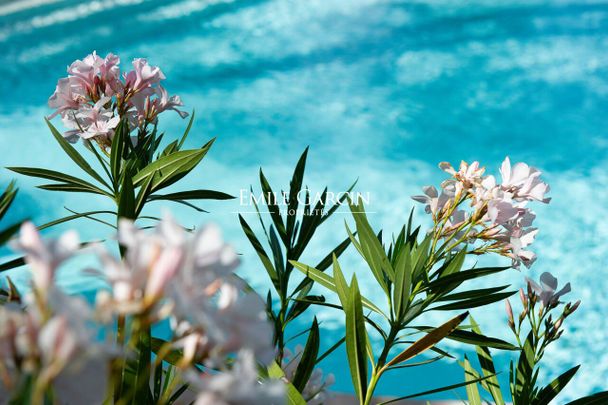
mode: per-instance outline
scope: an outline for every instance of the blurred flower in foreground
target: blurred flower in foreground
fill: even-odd
[[[258,381],[256,364],[254,358],[250,352],[245,351],[239,353],[230,371],[216,374],[189,374],[189,380],[194,388],[200,392],[194,405],[281,405],[285,403],[285,385],[278,380],[262,382]]]
[[[551,199],[544,196],[549,190],[549,186],[540,179],[541,172],[522,162],[512,166],[508,156],[500,167],[501,183],[492,175],[484,176],[485,169],[476,162],[471,163],[461,162],[459,169],[454,169],[450,163],[443,162],[438,166],[453,177],[441,183],[441,193],[431,186],[424,187],[424,195],[412,197],[413,199],[426,205],[425,210],[432,215],[435,225],[433,231],[435,241],[444,239],[447,250],[451,250],[463,243],[475,245],[469,253],[478,254],[494,252],[511,258],[515,268],[522,263],[529,268],[536,259],[536,254],[526,249],[533,242],[538,230],[532,227],[535,215],[527,206],[528,202],[536,201],[546,203]]]

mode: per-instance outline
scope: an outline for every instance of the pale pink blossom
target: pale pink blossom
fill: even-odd
[[[78,79],[81,85],[86,92],[93,96],[98,96],[98,88],[99,86],[106,96],[110,96],[120,89],[119,78],[119,66],[120,60],[116,55],[109,53],[104,59],[100,58],[94,50],[93,53],[87,56],[82,60],[76,60],[68,67],[67,72],[74,77]]]
[[[424,186],[423,189],[424,195],[413,196],[412,199],[418,202],[425,204],[425,212],[428,213],[435,214],[442,210],[445,205],[451,200],[450,196],[442,191],[441,196],[437,190],[434,186]]]
[[[55,91],[48,101],[48,105],[56,111],[47,118],[51,119],[60,114],[64,117],[68,112],[78,110],[80,106],[88,102],[80,84],[76,78],[72,77],[63,78],[58,81]]]
[[[547,203],[551,200],[544,195],[551,189],[548,185],[540,180],[541,171],[529,166],[525,163],[521,162],[512,167],[510,160],[507,156],[501,166],[500,171],[502,178],[502,188],[513,193],[513,198],[517,200],[534,200]]]
[[[545,308],[551,306],[556,305],[561,297],[571,291],[570,283],[567,283],[561,290],[557,291],[558,285],[558,280],[548,272],[544,272],[540,277],[540,285],[528,278],[526,278],[528,284],[540,300]]]
[[[30,267],[32,274],[32,279],[33,287],[42,292],[48,290],[52,284],[55,272],[61,264],[72,256],[79,249],[80,245],[78,236],[75,231],[69,231],[63,234],[57,239],[43,240],[40,235],[36,227],[30,222],[25,222],[21,227],[19,238],[13,245],[14,248],[24,252],[26,262]]]
[[[466,161],[461,161],[458,172],[455,170],[450,163],[446,162],[442,162],[438,165],[441,169],[450,174],[457,180],[463,184],[465,188],[469,188],[473,185],[481,181],[481,178],[486,168],[480,167],[479,162],[475,161],[469,165]]]
[[[146,59],[142,58],[137,58],[133,60],[133,71],[128,72],[125,76],[126,85],[131,91],[136,92],[159,83],[160,81],[166,78],[159,67],[149,65]]]
[[[301,393],[303,397],[308,405],[321,405],[328,402],[332,396],[329,389],[335,382],[335,378],[333,374],[329,374],[325,377],[321,368],[315,367],[310,377]],[[282,367],[285,377],[288,381],[292,382],[295,376],[298,367],[302,359],[304,348],[300,345],[296,345],[294,353],[287,349],[285,351],[285,356],[283,360]]]
[[[533,252],[524,249],[533,242],[539,230],[532,228],[528,228],[524,229],[514,229],[509,236],[509,242],[506,247],[510,250],[509,257],[513,258],[513,267],[519,267],[519,263],[523,263],[528,268],[535,262],[536,256]]]
[[[278,380],[259,381],[257,366],[253,353],[246,351],[240,351],[231,369],[218,374],[206,373],[196,374],[192,372],[187,375],[193,389],[199,392],[195,405],[282,405],[286,403],[285,392],[285,385]]]

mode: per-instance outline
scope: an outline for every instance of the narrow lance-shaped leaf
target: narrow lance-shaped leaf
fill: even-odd
[[[316,316],[313,321],[305,347],[303,351],[292,382],[295,387],[301,392],[303,391],[313,371],[315,366],[320,344],[319,329]]]
[[[346,347],[354,388],[361,403],[367,395],[367,349],[368,341],[362,309],[362,303],[356,278],[353,274],[348,299],[348,305],[345,309],[346,321]]]
[[[439,342],[447,336],[468,316],[468,312],[465,312],[451,319],[447,322],[431,331],[426,335],[418,340],[413,344],[387,363],[386,367],[401,363],[410,359],[422,353]]]
[[[298,262],[294,261],[290,261],[294,267],[300,271],[308,277],[312,278],[316,282],[332,291],[337,292],[336,284],[334,280],[331,276],[320,271],[314,268]],[[362,296],[362,304],[367,308],[375,312],[384,316],[384,313],[374,304],[368,299]]]
[[[479,378],[473,371],[474,371],[466,355],[465,354],[464,362],[465,382],[470,383],[466,385],[467,397],[470,405],[482,405],[480,394],[475,380]]]
[[[84,171],[96,180],[105,186],[109,189],[111,189],[110,185],[103,179],[75,149],[52,124],[47,118],[45,120],[52,134],[61,147],[66,153],[70,158],[73,161]]]

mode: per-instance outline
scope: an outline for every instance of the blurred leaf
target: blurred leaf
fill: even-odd
[[[315,366],[320,344],[318,323],[315,316],[309,335],[298,365],[292,382],[298,391],[302,392],[309,380]]]

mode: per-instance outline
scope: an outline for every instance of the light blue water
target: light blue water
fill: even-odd
[[[262,165],[273,184],[286,184],[292,165],[306,145],[312,145],[307,182],[315,190],[327,184],[337,192],[359,177],[359,190],[371,193],[374,225],[392,231],[413,205],[409,197],[423,185],[441,181],[436,162],[478,159],[494,169],[506,154],[541,168],[552,187],[553,203],[537,210],[540,234],[535,247],[540,259],[527,275],[535,277],[547,270],[573,283],[572,297],[584,300],[558,345],[548,352],[546,374],[553,376],[578,362],[584,365],[566,393],[570,398],[606,387],[608,379],[607,321],[608,179],[606,172],[608,144],[608,4],[601,2],[567,1],[405,1],[371,0],[262,1],[124,0],[83,2],[45,0],[0,5],[0,165],[42,165],[61,170],[73,170],[44,127],[45,103],[66,65],[92,51],[118,53],[126,66],[132,57],[147,57],[165,71],[168,91],[181,95],[188,107],[198,110],[191,146],[218,135],[218,140],[202,167],[185,181],[184,187],[213,188],[236,194],[256,182],[257,170]],[[202,216],[180,208],[174,211],[181,221],[190,225],[212,220],[221,224],[227,236],[244,255],[241,272],[257,286],[265,286],[265,275],[241,233],[233,211],[239,210],[238,202],[206,205],[213,213]],[[35,181],[19,178],[21,191],[14,217],[28,216],[40,223],[61,215],[63,205],[80,210],[99,206],[99,201],[89,197],[56,195],[34,189]],[[445,364],[393,374],[379,390],[386,394],[403,394],[461,380],[459,366]],[[314,262],[342,237],[343,215],[337,215],[314,242],[306,261]],[[501,305],[472,312],[487,333],[508,337]],[[380,297],[352,251],[344,259],[344,268],[357,272],[367,296]],[[335,355],[323,368],[338,374],[337,390],[351,390],[342,359]],[[60,282],[74,291],[93,288],[96,284],[65,269]],[[327,346],[337,338],[338,313],[322,311],[319,316],[330,331],[323,335]],[[167,131],[181,132],[185,124],[172,115],[162,122]],[[98,235],[100,228],[79,222],[84,240]],[[513,271],[500,276],[498,282],[521,283],[523,275]],[[436,314],[425,321],[439,323],[450,314]],[[2,169],[0,179],[4,185],[12,175]]]

